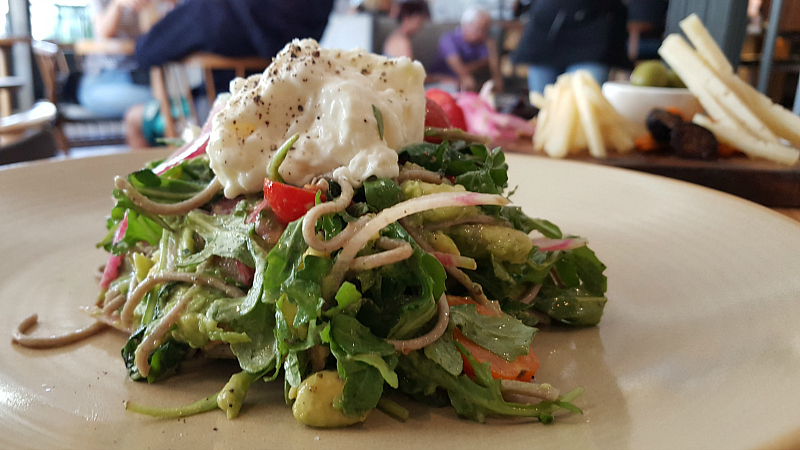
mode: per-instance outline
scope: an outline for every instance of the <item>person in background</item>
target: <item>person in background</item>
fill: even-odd
[[[80,104],[94,114],[101,117],[120,118],[133,106],[153,99],[146,75],[138,71],[136,62],[131,56],[90,54],[85,57],[83,63],[83,74],[79,82],[77,96]],[[151,6],[151,0],[92,0],[90,6],[93,18],[95,39],[122,38],[136,38],[141,34],[139,13]]]
[[[328,21],[328,17],[333,7],[333,0],[294,0],[290,2],[278,0],[187,0],[171,11],[146,34],[140,37],[136,44],[135,58],[141,68],[147,68],[182,59],[196,52],[207,52],[230,57],[258,56],[267,59],[274,57],[287,43],[296,38],[309,38],[320,39]],[[146,105],[139,105],[127,118],[125,127],[133,131],[129,142],[132,147],[145,147],[153,144],[141,133]],[[215,85],[217,92],[227,92],[232,75],[219,77],[215,73]],[[215,99],[208,99],[210,105]]]
[[[625,46],[627,35],[626,27],[627,15],[625,7],[620,0],[533,0],[529,12],[529,19],[526,24],[517,49],[512,55],[512,60],[517,64],[524,64],[528,66],[528,83],[530,91],[543,92],[545,86],[554,83],[559,74],[581,70],[589,71],[599,84],[607,81],[611,65],[629,66]]]
[[[660,59],[657,52],[662,42],[665,29],[669,0],[629,0],[627,4],[628,19],[627,26],[629,36],[628,41],[628,58],[632,61],[652,59]]]
[[[488,12],[484,9],[476,7],[468,7],[462,15],[461,26],[449,33],[443,34],[439,41],[439,51],[438,60],[431,69],[432,75],[440,78],[435,81],[452,83],[456,90],[460,87],[465,90],[476,91],[481,87],[475,79],[480,73],[488,71],[495,84],[495,90],[499,92],[503,91],[503,82],[499,65],[499,56],[496,42],[488,36],[492,20]]]
[[[398,16],[399,27],[386,39],[383,49],[383,54],[389,57],[399,57],[404,56],[414,60],[413,50],[411,40],[423,27],[426,22],[430,20],[430,12],[426,1],[422,0],[410,0],[399,3]]]

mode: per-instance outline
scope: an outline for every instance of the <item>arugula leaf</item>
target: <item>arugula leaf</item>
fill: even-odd
[[[163,226],[146,215],[141,215],[136,211],[131,208],[128,212],[127,226],[126,231],[121,240],[112,244],[114,234],[122,218],[114,224],[104,239],[97,245],[102,247],[116,256],[122,255],[139,242],[143,241],[153,245],[157,245],[162,235]]]
[[[494,353],[507,361],[513,361],[519,356],[528,354],[530,350],[530,342],[538,329],[526,326],[518,320],[510,316],[491,316],[479,314],[475,306],[471,304],[464,304],[450,307],[451,323],[459,327],[464,335],[478,345]]]
[[[600,321],[607,298],[603,296],[593,295],[580,288],[571,288],[563,289],[550,285],[545,285],[541,289],[532,307],[537,310],[551,317],[555,320],[569,325],[582,326],[596,325]]]
[[[465,347],[456,342],[456,346],[469,361],[475,372],[476,380],[474,381],[465,375],[453,376],[438,364],[416,351],[410,353],[400,358],[398,368],[404,376],[416,382],[400,384],[413,387],[423,385],[436,386],[446,389],[452,405],[458,415],[480,422],[484,421],[487,416],[492,415],[527,417],[535,417],[544,423],[552,420],[552,414],[560,409],[566,409],[557,402],[570,403],[580,391],[570,392],[555,402],[545,401],[535,404],[520,404],[507,402],[503,399],[499,381],[492,378],[488,363],[478,363]]]
[[[489,259],[477,259],[478,268],[473,271],[466,271],[472,280],[480,284],[489,298],[505,301],[518,298],[528,286],[543,283],[549,275],[551,270],[562,254],[561,252],[540,252],[533,248],[524,264],[502,263],[491,255]]]
[[[344,352],[350,355],[369,353],[375,354],[381,356],[386,356],[394,354],[395,350],[394,346],[372,334],[368,328],[360,323],[357,319],[350,316],[340,314],[331,319],[330,337],[332,342],[336,342]]]
[[[415,253],[407,260],[368,271],[363,271],[356,274],[364,299],[357,316],[360,322],[366,325],[376,336],[402,339],[407,338],[419,332],[437,313],[436,300],[444,293],[446,274],[440,262],[433,256],[421,250],[403,228],[395,222],[382,230],[381,234],[391,238],[403,240],[410,243]]]
[[[350,316],[340,314],[333,317],[330,323],[329,340],[332,352],[337,359],[337,364],[341,367],[339,376],[349,382],[346,371],[360,371],[358,363],[362,363],[377,369],[382,379],[381,384],[385,381],[391,386],[396,388],[398,384],[397,374],[393,370],[396,364],[395,350],[393,346],[387,342],[372,335],[369,330],[356,319]]]
[[[276,375],[280,359],[280,354],[274,330],[276,326],[275,311],[275,304],[259,302],[245,314],[241,314],[241,300],[233,301],[226,299],[212,303],[208,313],[213,319],[226,324],[236,332],[243,333],[250,337],[250,342],[230,343],[231,350],[237,358],[242,369],[248,372],[255,373],[276,370]]]
[[[400,187],[390,179],[386,178],[382,178],[377,180],[364,182],[363,187],[366,199],[368,205],[379,211],[394,205],[404,200],[402,191]]]
[[[508,221],[514,228],[527,234],[535,230],[539,232],[546,237],[554,239],[561,239],[562,235],[561,231],[555,224],[543,219],[535,219],[531,218],[524,213],[520,207],[516,206],[504,206],[500,208],[494,207],[487,207],[481,208],[487,213],[501,220]]]
[[[207,155],[182,162],[159,176],[151,171],[160,161],[152,161],[145,169],[129,174],[128,179],[138,191],[152,200],[165,203],[174,203],[190,198],[207,186],[214,176]],[[134,204],[120,189],[114,189],[113,195],[117,201],[107,222],[108,233],[98,245],[115,255],[120,255],[140,241],[145,241],[155,246],[157,242],[156,235],[160,236],[163,228],[173,230],[169,221],[180,220],[179,218],[164,218],[148,212]],[[112,246],[113,235],[126,213],[128,212],[129,227],[122,241]]]
[[[302,235],[302,218],[289,224],[276,245],[272,249],[267,256],[267,266],[265,274],[264,288],[267,301],[275,302],[283,292],[282,288],[285,281],[296,272],[303,261],[303,255],[308,247]]]
[[[303,352],[299,352],[295,350],[289,350],[285,358],[284,367],[284,372],[286,381],[291,387],[296,387],[300,385],[302,381],[306,366],[308,361]]]
[[[450,143],[446,142],[439,144],[423,143],[411,144],[400,149],[400,161],[413,163],[433,171],[455,177],[456,183],[461,184],[471,191],[497,194],[502,193],[507,185],[507,167],[504,154],[499,147],[491,150],[480,144],[466,144],[463,140]]]
[[[330,259],[305,254],[308,247],[302,234],[302,218],[289,224],[277,244],[267,255],[267,264],[264,276],[264,301],[273,302],[277,301],[282,295],[286,295],[289,301],[297,306],[298,310],[293,320],[293,326],[298,327],[315,319],[321,315],[321,309],[324,303],[321,282],[333,264]]]
[[[183,344],[170,340],[162,344],[149,356],[150,368],[147,378],[148,383],[152,383],[165,377],[175,370],[185,358],[190,348],[188,344]]]
[[[209,215],[197,210],[187,213],[185,226],[202,236],[205,241],[205,246],[202,251],[191,255],[179,258],[179,266],[184,267],[201,263],[214,255],[225,258],[233,258],[252,268],[256,265],[251,249],[255,245],[251,238],[254,228],[254,224],[246,224],[244,216],[232,214],[228,215]]]
[[[141,343],[143,339],[146,330],[146,326],[142,326],[130,336],[121,350],[121,355],[127,369],[129,377],[136,382],[144,378],[142,376],[138,371],[135,364],[135,351]]]
[[[577,281],[580,280],[580,285],[593,294],[598,295],[603,295],[607,289],[607,278],[603,273],[606,267],[596,256],[594,252],[586,246],[583,246],[564,253],[562,259],[557,262],[556,266],[563,281],[564,277],[562,273],[570,272],[574,274],[576,278],[572,282],[567,284],[567,287],[578,287]]]
[[[160,175],[156,175],[149,167],[132,173],[128,177],[129,182],[142,194],[154,201],[166,203],[174,203],[188,199],[205,188],[214,176],[209,166],[209,159],[205,156],[184,161]]]
[[[362,300],[362,296],[357,287],[353,284],[345,280],[342,284],[334,297],[337,303],[335,307],[323,312],[323,316],[330,317],[343,312],[352,313],[353,309],[357,314],[357,309],[360,305],[360,301]]]
[[[379,370],[374,367],[359,361],[343,361],[338,359],[337,367],[339,377],[346,380],[341,397],[335,402],[334,407],[341,408],[345,415],[360,416],[376,407],[383,393],[384,380]],[[332,352],[336,355],[336,344],[331,344]]]
[[[143,377],[135,365],[135,351],[144,339],[147,327],[142,326],[132,334],[121,351],[121,355],[129,374],[130,378],[135,381],[147,380],[150,384],[165,377],[174,371],[186,357],[189,349],[189,345],[176,342],[172,340],[168,340],[155,349],[148,358],[151,367],[147,377]]]
[[[350,316],[340,314],[333,317],[328,328],[322,334],[322,339],[329,343],[332,353],[336,358],[339,377],[345,381],[343,393],[338,405],[347,415],[358,415],[375,408],[382,394],[384,381],[394,388],[398,387],[398,379],[394,369],[397,363],[394,346],[374,335],[356,319]]]
[[[455,344],[453,337],[453,326],[451,325],[439,340],[435,341],[424,348],[424,353],[426,357],[438,364],[453,376],[458,376],[463,370],[463,359],[461,354]]]

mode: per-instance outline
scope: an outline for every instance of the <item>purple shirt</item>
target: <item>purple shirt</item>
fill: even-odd
[[[448,33],[443,34],[439,41],[439,53],[435,64],[431,69],[431,73],[443,73],[456,76],[447,64],[446,59],[453,55],[458,55],[464,63],[468,63],[479,60],[488,58],[488,48],[485,42],[471,44],[464,41],[462,30],[458,28]]]

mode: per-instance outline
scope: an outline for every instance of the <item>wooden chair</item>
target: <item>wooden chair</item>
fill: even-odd
[[[53,43],[45,41],[33,41],[32,48],[43,83],[46,99],[57,107],[57,115],[53,133],[60,149],[67,155],[71,146],[85,146],[119,144],[124,143],[124,135],[120,133],[103,134],[99,137],[71,142],[64,130],[65,124],[74,123],[92,124],[100,128],[115,124],[121,121],[96,116],[78,104],[61,103],[60,98],[60,91],[70,74],[70,70],[63,52],[59,46]]]
[[[55,121],[57,111],[55,105],[49,102],[37,102],[30,110],[14,114],[0,119],[0,164],[6,164],[53,157],[57,152],[57,148],[52,131],[52,126]]]
[[[175,120],[170,112],[173,104],[181,104],[181,97],[187,100],[189,105],[189,119],[197,123],[197,116],[194,107],[194,101],[187,80],[185,67],[198,67],[202,69],[207,98],[211,104],[218,95],[214,86],[213,71],[218,70],[224,70],[233,71],[237,77],[244,77],[248,72],[265,70],[272,61],[258,57],[229,57],[208,53],[195,53],[178,63],[172,63],[164,66],[151,68],[151,82],[154,97],[159,100],[161,112],[165,120],[165,131],[166,137],[177,137],[177,131]]]
[[[236,77],[245,77],[248,71],[264,71],[272,61],[258,57],[227,57],[209,53],[196,53],[184,59],[182,63],[187,66],[197,66],[202,68],[208,101],[213,102],[217,94],[214,87],[213,70],[233,70]]]
[[[69,68],[65,57],[59,46],[51,42],[41,41],[33,41],[32,48],[42,80],[45,92],[45,98],[58,108],[60,87],[65,83],[69,75]],[[69,151],[69,145],[61,123],[57,115],[55,126],[53,131],[54,137],[59,148],[67,155]]]

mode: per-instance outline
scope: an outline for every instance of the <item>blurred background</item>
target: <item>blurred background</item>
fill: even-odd
[[[537,112],[529,103],[529,91],[541,90],[557,74],[579,66],[590,71],[597,81],[626,80],[639,62],[658,58],[657,50],[665,34],[679,30],[677,22],[693,11],[700,16],[742,79],[764,91],[774,101],[791,109],[794,105],[800,61],[800,0],[779,0],[776,14],[771,0],[564,0],[560,1],[530,0],[329,0],[295,2],[227,0],[0,0],[0,42],[3,56],[0,67],[0,116],[28,113],[38,125],[53,117],[53,138],[61,152],[77,155],[151,147],[182,136],[182,132],[202,125],[214,99],[234,76],[260,72],[283,44],[294,37],[316,37],[326,47],[350,48],[358,47],[393,56],[406,55],[422,61],[429,73],[428,86],[450,92],[477,91],[489,80],[495,109],[529,119]],[[27,131],[21,125],[3,134],[3,146],[20,139]],[[576,37],[563,48],[556,48],[552,34],[569,35],[571,26]],[[293,28],[296,33],[270,34],[274,28]],[[241,34],[220,32],[224,27],[243,28]],[[209,8],[219,8],[219,18],[210,21]],[[42,107],[40,99],[55,105],[55,112]],[[269,20],[283,21],[286,27],[277,26]]]

